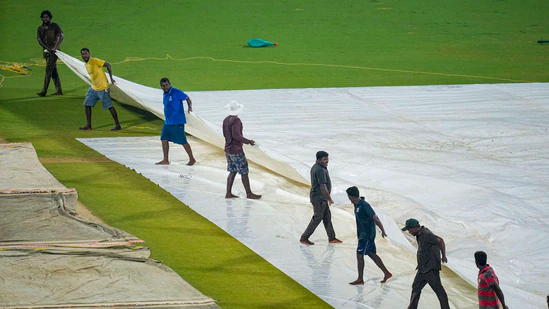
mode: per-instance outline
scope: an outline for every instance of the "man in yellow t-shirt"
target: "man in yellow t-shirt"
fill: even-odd
[[[92,130],[91,121],[92,110],[91,108],[95,106],[98,100],[101,100],[103,108],[109,110],[115,122],[115,126],[110,130],[120,130],[121,128],[116,111],[112,104],[110,93],[109,84],[103,68],[106,67],[109,73],[111,82],[114,84],[115,82],[112,76],[112,70],[111,66],[108,62],[95,58],[90,58],[90,53],[88,48],[83,48],[81,51],[81,56],[85,63],[86,69],[91,78],[92,84],[86,95],[84,103],[87,122],[86,126],[80,128],[80,130]]]

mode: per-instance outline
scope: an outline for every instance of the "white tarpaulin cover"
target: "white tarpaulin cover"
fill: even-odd
[[[162,186],[185,203],[221,227],[326,301],[338,308],[393,308],[406,306],[414,274],[415,258],[411,238],[399,230],[407,218],[414,217],[446,241],[450,269],[459,277],[445,269],[443,280],[453,308],[476,308],[476,270],[472,253],[480,249],[488,253],[488,261],[495,269],[510,308],[543,308],[549,283],[549,264],[545,261],[549,250],[549,119],[549,83],[519,84],[388,87],[190,92],[196,115],[189,116],[188,132],[210,143],[212,131],[192,130],[194,118],[216,133],[225,115],[223,106],[233,99],[247,106],[241,117],[244,124],[244,135],[258,142],[258,164],[279,159],[306,179],[316,151],[325,150],[331,155],[329,168],[334,186],[332,214],[337,235],[345,242],[340,245],[327,245],[324,229],[320,225],[311,239],[317,245],[310,247],[301,246],[298,240],[312,213],[307,197],[307,188],[257,168],[251,169],[252,189],[265,197],[259,201],[223,199],[226,174],[222,151],[191,140],[198,162],[196,166],[185,166],[186,155],[180,147],[172,147],[171,166],[154,166],[161,157],[160,142],[155,138],[84,139],[84,143],[113,159],[134,169]],[[357,185],[380,216],[389,235],[389,241],[378,239],[378,253],[395,276],[385,285],[379,285],[381,273],[371,261],[366,261],[366,275],[369,279],[364,287],[352,287],[346,283],[356,278],[356,236],[354,218],[344,190],[350,185]],[[117,90],[126,93],[147,93],[146,99],[127,101],[129,95],[114,97],[128,104],[139,105],[161,117],[162,99],[160,90],[118,81]],[[427,287],[420,303],[421,308],[436,308],[437,300]],[[281,172],[271,163],[269,169],[300,182],[287,171]],[[76,72],[78,65],[69,64],[68,55],[59,55]],[[237,179],[235,191],[242,189]]]
[[[77,200],[76,190],[65,188],[41,165],[31,144],[27,143],[0,144],[0,308],[90,308],[118,306],[137,308],[203,308],[212,309],[219,308],[211,298],[205,296],[191,286],[169,268],[150,258],[149,248],[131,246],[135,243],[143,241],[125,232],[81,217],[75,211]]]

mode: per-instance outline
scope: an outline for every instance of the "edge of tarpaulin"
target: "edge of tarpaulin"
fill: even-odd
[[[21,308],[29,309],[48,308],[77,308],[100,307],[106,308],[113,307],[141,307],[145,306],[150,307],[166,306],[175,307],[204,306],[216,304],[216,301],[210,298],[211,299],[203,300],[179,301],[152,301],[138,302],[96,303],[69,304],[63,305],[47,305],[25,306],[4,306],[0,308],[10,309]]]
[[[134,244],[137,243],[145,243],[145,241],[140,239],[133,239],[135,240],[119,241],[100,241],[88,242],[84,241],[80,242],[79,241],[63,242],[47,243],[49,242],[31,243],[16,243],[12,245],[4,245],[0,244],[0,250],[22,249],[33,248],[47,248],[51,247],[62,248],[101,248],[116,247]]]
[[[0,146],[6,146],[10,145],[14,144],[12,145],[23,144],[33,144],[30,142],[7,142],[3,143],[0,143]]]
[[[8,195],[13,194],[48,194],[69,193],[77,193],[76,189],[74,188],[70,188],[66,189],[8,189],[0,190],[0,194],[4,194]]]
[[[305,185],[309,185],[307,178],[299,171],[286,162],[273,158],[269,153],[280,155],[276,151],[257,146],[255,147],[244,145],[244,149],[247,151],[249,160],[274,172],[288,178]],[[135,83],[116,76],[112,76],[118,81],[112,85],[112,97],[116,100],[124,104],[140,108],[149,111],[161,119],[164,119],[162,102],[147,102],[132,93],[124,91],[120,86],[123,84],[132,85],[140,88],[135,90],[142,92],[160,91],[160,90]],[[223,148],[224,144],[224,139],[210,122],[198,116],[192,111],[187,120],[187,127],[188,133],[196,137],[217,147]],[[85,71],[84,65],[81,61],[67,54],[60,51],[56,51],[56,55],[63,61],[67,67],[88,84],[90,84],[90,77],[79,71],[79,66],[82,71]]]

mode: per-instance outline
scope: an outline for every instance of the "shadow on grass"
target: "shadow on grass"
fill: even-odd
[[[68,99],[72,100],[75,99],[82,100],[83,103],[84,98],[83,96],[71,95],[65,95],[68,93],[64,93],[66,94],[62,96],[54,96],[48,95],[45,97],[40,97],[36,95],[32,95],[30,96],[5,99],[0,100],[0,103],[20,103],[32,101],[63,101]],[[36,102],[39,103],[41,102]]]
[[[160,118],[149,112],[130,105],[119,103],[120,107],[134,114],[135,115],[139,116],[140,119],[144,121],[148,121],[161,120]]]

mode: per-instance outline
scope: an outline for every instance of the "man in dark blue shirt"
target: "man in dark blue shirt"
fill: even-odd
[[[370,205],[365,201],[364,197],[360,197],[359,189],[354,185],[346,190],[349,200],[353,203],[357,227],[357,234],[358,240],[357,255],[358,277],[355,281],[348,283],[352,285],[359,285],[364,284],[363,274],[364,270],[364,255],[368,255],[374,262],[384,273],[384,277],[381,283],[385,283],[392,275],[387,269],[381,259],[376,252],[375,240],[376,232],[376,225],[381,229],[383,239],[387,236],[381,222]]]
[[[168,157],[169,151],[169,141],[177,144],[181,144],[184,148],[189,157],[189,161],[187,165],[192,165],[196,163],[192,150],[186,139],[184,127],[186,123],[185,113],[183,105],[183,100],[187,101],[189,114],[192,110],[192,101],[184,92],[172,86],[168,78],[161,78],[160,83],[161,87],[164,92],[163,96],[163,100],[165,120],[162,130],[161,138],[163,154],[163,160],[155,164],[158,165],[168,165],[169,163]]]

